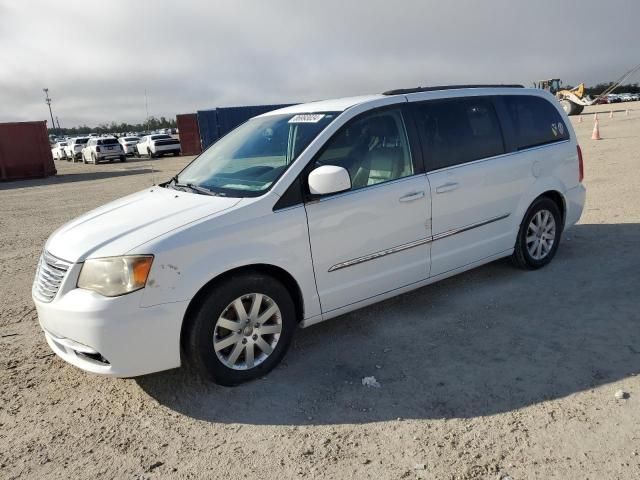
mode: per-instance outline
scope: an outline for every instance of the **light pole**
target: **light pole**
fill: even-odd
[[[52,129],[55,134],[55,130],[56,126],[53,117],[51,105],[51,101],[52,101],[48,94],[49,90],[48,88],[42,88],[45,93],[46,99],[45,101],[49,108],[51,119],[52,125]]]

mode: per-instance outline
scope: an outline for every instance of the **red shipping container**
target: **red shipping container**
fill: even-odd
[[[0,123],[0,180],[8,180],[45,177],[57,174],[54,164],[45,121],[29,122]]]
[[[180,114],[176,116],[177,126],[179,133],[181,148],[181,153],[184,155],[199,155],[202,151],[199,129],[198,125],[197,114],[192,113],[190,114]]]

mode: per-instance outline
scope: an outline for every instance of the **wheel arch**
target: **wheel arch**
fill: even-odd
[[[524,220],[526,213],[535,201],[542,197],[548,198],[558,205],[562,216],[562,222],[563,226],[566,221],[567,213],[567,203],[564,195],[562,192],[566,191],[565,185],[557,179],[549,178],[545,179],[541,179],[537,182],[533,184],[526,194],[521,197],[515,210],[514,227],[519,228]]]
[[[299,284],[293,276],[283,268],[271,264],[261,263],[256,264],[246,265],[228,270],[216,276],[203,285],[189,302],[183,318],[180,337],[180,345],[184,345],[184,338],[194,312],[201,304],[203,300],[212,288],[234,275],[246,273],[261,273],[272,277],[281,282],[290,293],[295,307],[297,320],[300,322],[304,319],[304,301],[301,288]]]
[[[544,192],[534,199],[533,202],[540,198],[544,197],[548,198],[556,203],[560,211],[562,218],[562,224],[564,225],[566,218],[566,200],[563,195],[559,191],[555,190],[549,190]]]

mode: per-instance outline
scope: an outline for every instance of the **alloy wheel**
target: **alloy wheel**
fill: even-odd
[[[270,356],[279,341],[282,330],[282,315],[280,309],[273,299],[264,294],[252,293],[237,298],[226,307],[216,322],[213,335],[213,345],[217,358],[227,367],[234,370],[248,370],[261,364]]]
[[[554,245],[556,233],[556,224],[554,216],[549,210],[541,209],[532,218],[527,229],[526,240],[526,245],[529,255],[535,260],[542,260],[548,255]]]

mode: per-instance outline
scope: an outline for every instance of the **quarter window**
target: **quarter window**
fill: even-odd
[[[421,138],[423,143],[425,156],[429,170],[433,170],[457,165],[476,160],[503,154],[505,150],[501,129],[492,103],[489,99],[481,97],[470,97],[448,100],[438,100],[421,103],[416,105],[416,117]]]
[[[569,132],[559,112],[549,101],[537,96],[510,95],[502,97],[515,135],[515,148],[519,150],[569,139]]]
[[[356,119],[341,128],[327,143],[324,149],[316,161],[316,166],[327,165],[343,166],[350,174],[352,186],[352,191],[358,189],[412,175],[414,172],[408,140],[402,115],[400,109],[386,109]]]

